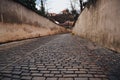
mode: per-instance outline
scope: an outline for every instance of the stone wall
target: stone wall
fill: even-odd
[[[120,0],[97,0],[96,4],[94,5],[89,6],[91,7],[86,7],[83,11],[79,17],[77,22],[76,23],[75,27],[73,29],[73,33],[74,33],[84,38],[86,38],[93,41],[94,42],[96,42],[104,46],[113,50],[118,51],[120,52],[120,3],[119,5],[120,1]]]
[[[12,0],[0,0],[0,43],[5,42],[16,40],[24,39],[29,38],[37,37],[42,36],[54,34],[64,32],[66,32],[66,30],[62,27],[55,24],[49,20],[39,15],[33,11],[25,7],[20,4],[15,2]]]

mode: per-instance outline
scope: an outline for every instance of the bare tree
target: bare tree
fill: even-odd
[[[46,7],[45,4],[46,6],[46,1],[48,0],[39,0],[40,5],[39,3],[40,9],[39,11],[42,16],[46,16],[46,9],[45,11]]]
[[[80,5],[80,9],[81,13],[83,9],[83,3],[82,2],[84,1],[80,0],[79,1]]]
[[[71,0],[70,1],[70,3],[72,11],[75,10],[75,5],[73,5],[73,1]],[[75,4],[75,3],[74,2],[74,4]]]
[[[45,4],[44,6],[43,0],[41,0],[41,9],[40,7],[42,15],[45,15]]]
[[[70,0],[72,10],[76,8],[76,7],[80,7],[79,11],[82,12],[83,8],[83,1],[85,0]]]

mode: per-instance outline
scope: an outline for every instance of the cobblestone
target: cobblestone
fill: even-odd
[[[79,77],[93,77],[93,75],[91,74],[79,74]]]
[[[38,76],[39,77],[43,75],[44,74],[38,73],[34,73],[30,75],[33,76]]]
[[[87,41],[76,36],[73,36],[69,34],[61,34],[63,35],[49,36],[51,37],[42,38],[38,38],[28,41],[28,42],[21,45],[12,47],[2,50],[0,48],[0,55],[1,53],[0,60],[0,80],[43,80],[120,80],[115,77],[114,76],[110,79],[108,75],[105,67],[100,66],[97,62],[98,58],[96,58],[93,52],[95,52],[88,48],[94,44]],[[120,70],[118,69],[117,69],[118,71]]]
[[[44,74],[45,77],[54,77],[54,74]]]
[[[57,80],[57,78],[48,78],[45,80]]]
[[[75,71],[75,73],[84,74],[88,73],[85,71]]]
[[[101,80],[103,79],[97,78],[91,78],[88,80]]]
[[[23,76],[22,75],[21,80],[31,80],[33,78],[30,76]]]
[[[30,76],[30,73],[22,73],[21,76]]]
[[[77,77],[77,74],[64,74],[63,77]]]
[[[88,78],[75,78],[75,80],[88,80]]]
[[[57,80],[73,80],[73,78],[60,78]]]
[[[31,80],[45,80],[45,77],[33,77],[33,79]]]

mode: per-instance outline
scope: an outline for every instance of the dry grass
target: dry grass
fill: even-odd
[[[60,27],[61,28],[57,28],[49,29],[50,28],[37,27],[29,25],[23,24],[11,24],[5,23],[7,24],[3,23],[0,23],[0,43],[8,42],[11,41],[24,39],[37,37],[49,35],[60,33],[65,32],[67,31],[65,29]]]

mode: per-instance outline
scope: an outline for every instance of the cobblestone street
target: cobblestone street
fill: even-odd
[[[81,38],[80,37],[69,34],[59,34],[61,35],[56,35],[45,37],[38,38],[20,41],[3,44],[0,45],[0,80],[120,80],[120,53],[114,52],[89,41]]]

